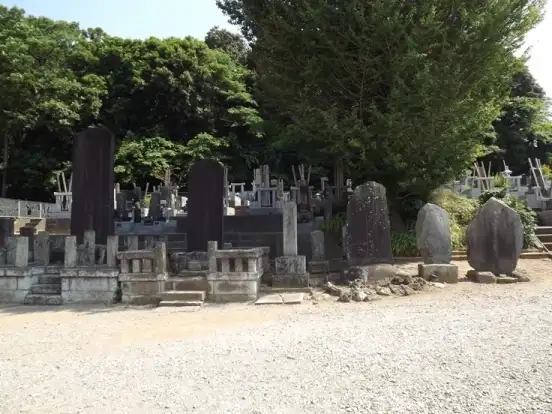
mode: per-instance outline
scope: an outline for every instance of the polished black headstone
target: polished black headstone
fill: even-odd
[[[108,236],[114,234],[114,138],[110,131],[104,128],[90,128],[76,135],[74,139],[72,189],[71,226],[71,234],[77,236],[78,243],[82,243],[85,230],[94,230],[96,234],[96,243],[105,244]]]
[[[190,169],[188,181],[188,233],[187,235],[188,251],[207,251],[207,245],[208,241],[217,241],[220,249],[223,245],[223,228],[224,208],[223,204],[224,190],[224,166],[215,160],[199,160]]]

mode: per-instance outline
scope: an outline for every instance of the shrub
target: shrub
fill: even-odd
[[[413,257],[418,256],[418,249],[417,249],[415,232],[411,230],[407,232],[391,232],[391,244],[393,256],[398,257]]]
[[[451,221],[462,227],[466,227],[474,217],[479,207],[478,201],[454,192],[450,190],[442,189],[443,190],[438,190],[432,194],[429,201],[439,206],[448,212],[450,217]]]
[[[524,248],[530,247],[534,246],[536,219],[536,213],[529,208],[525,200],[522,200],[508,193],[506,188],[498,189],[488,191],[482,194],[479,198],[479,202],[481,206],[492,197],[502,200],[507,205],[519,214],[522,224],[524,232]]]
[[[344,225],[346,225],[346,215],[343,213],[338,213],[340,214],[333,215],[327,220],[323,223],[321,230],[324,232],[341,234],[341,230]]]

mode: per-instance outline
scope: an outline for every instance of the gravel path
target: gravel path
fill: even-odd
[[[485,286],[464,283],[433,293],[369,303],[322,303],[314,305],[255,307],[243,305],[207,306],[199,312],[167,310],[110,309],[103,311],[66,309],[44,312],[18,307],[0,309],[0,413],[272,413],[343,413],[347,412],[400,413],[551,413],[552,406],[552,282],[543,278],[537,282],[517,285]]]

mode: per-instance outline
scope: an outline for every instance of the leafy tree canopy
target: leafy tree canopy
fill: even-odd
[[[393,1],[385,0],[340,2],[321,0],[282,1],[218,0],[217,4],[230,18],[231,22],[240,25],[244,36],[249,40],[264,100],[276,110],[270,123],[279,125],[277,137],[282,148],[291,148],[317,162],[343,161],[356,182],[371,179],[383,183],[391,194],[407,193],[422,195],[460,174],[480,152],[483,137],[489,130],[509,92],[511,77],[519,65],[514,53],[522,44],[525,35],[541,19],[543,0],[483,0],[470,4],[442,0],[432,1]]]

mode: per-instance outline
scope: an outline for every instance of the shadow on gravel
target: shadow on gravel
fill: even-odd
[[[156,308],[149,306],[131,306],[115,304],[113,305],[104,305],[100,304],[90,305],[59,305],[43,306],[20,305],[16,304],[12,305],[4,305],[0,305],[0,315],[13,315],[35,313],[61,313],[65,312],[76,313],[94,314],[107,313],[142,310],[147,311],[151,311]]]

